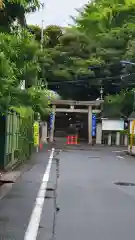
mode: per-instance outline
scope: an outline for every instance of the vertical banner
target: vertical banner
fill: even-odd
[[[132,123],[132,131],[130,137],[130,149],[132,149],[134,137],[134,133],[135,125],[135,120],[133,120]]]
[[[39,146],[39,124],[36,120],[36,122],[34,122],[34,146]]]
[[[54,114],[52,112],[50,115],[50,131],[52,129],[52,125],[54,117]]]
[[[93,114],[92,117],[92,135],[93,137],[96,136],[96,115]]]

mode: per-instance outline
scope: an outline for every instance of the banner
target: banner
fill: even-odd
[[[39,123],[36,121],[34,124],[34,146],[39,146]]]
[[[134,133],[135,125],[135,120],[133,120],[132,123],[132,131],[130,137],[130,149],[132,149],[134,137]]]
[[[92,135],[93,137],[96,136],[96,115],[92,115]]]
[[[52,112],[50,115],[50,129],[52,129],[52,125],[54,117],[54,114]]]

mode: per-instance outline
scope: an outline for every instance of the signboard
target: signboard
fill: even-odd
[[[39,123],[36,121],[34,124],[34,146],[39,146]]]
[[[52,129],[52,125],[54,117],[54,114],[52,112],[50,115],[50,129]]]
[[[102,120],[102,130],[109,131],[120,131],[124,130],[124,120],[111,120],[106,119]]]
[[[96,136],[96,115],[93,114],[92,117],[92,135],[93,137]]]

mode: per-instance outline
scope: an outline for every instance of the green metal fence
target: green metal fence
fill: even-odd
[[[14,111],[10,111],[4,116],[0,116],[0,143],[1,147],[0,154],[0,168],[3,169],[10,168],[24,161],[30,157],[33,147],[33,118],[27,117],[29,118],[24,118],[20,117],[20,115]]]

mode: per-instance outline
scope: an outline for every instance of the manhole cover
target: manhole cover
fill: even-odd
[[[135,183],[123,182],[116,182],[113,184],[120,186],[135,186]]]

